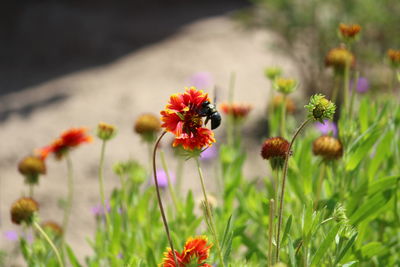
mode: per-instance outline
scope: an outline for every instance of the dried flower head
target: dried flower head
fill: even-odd
[[[281,76],[282,72],[282,69],[278,67],[269,67],[265,69],[264,73],[267,78],[272,81],[273,81],[277,78]]]
[[[49,220],[50,221],[46,221],[41,224],[43,229],[48,231],[52,233],[55,236],[62,236],[63,234],[63,230],[61,226],[57,223]]]
[[[181,146],[186,150],[190,151],[199,150],[212,145],[215,141],[214,134],[210,129],[203,127],[203,119],[199,112],[202,105],[205,101],[210,101],[207,94],[201,90],[197,90],[195,87],[186,88],[186,92],[172,95],[170,98],[169,103],[163,111],[161,111],[163,125],[161,125],[165,130],[174,134],[175,138],[173,145],[174,147]]]
[[[313,143],[313,153],[316,155],[322,156],[325,160],[329,160],[336,159],[340,158],[343,154],[343,147],[341,142],[337,139],[331,136],[324,135],[316,139]]]
[[[218,204],[218,200],[217,199],[214,195],[208,194],[207,193],[207,198],[209,206],[211,209],[216,208]],[[201,198],[196,201],[198,204],[199,202],[199,206],[205,213],[206,211],[206,207],[205,205],[206,203],[204,198]]]
[[[198,236],[193,238],[189,238],[186,242],[182,253],[175,251],[175,253],[178,262],[178,266],[175,264],[173,255],[172,250],[168,248],[168,251],[164,253],[164,257],[163,262],[160,266],[167,267],[188,267],[192,266],[203,267],[213,267],[205,262],[209,256],[209,251],[213,244],[208,244],[208,240],[206,236]]]
[[[283,167],[284,160],[285,160],[288,154],[289,146],[290,146],[289,142],[285,139],[281,137],[273,137],[265,140],[262,146],[261,152],[261,156],[265,159],[270,161],[271,167],[274,169],[278,169]]]
[[[34,214],[39,210],[39,206],[37,202],[33,199],[28,197],[22,197],[16,201],[12,204],[10,213],[11,215],[11,219],[13,223],[18,224],[25,223],[29,225],[33,222]]]
[[[279,77],[280,78],[276,78],[273,85],[274,89],[279,92],[286,95],[291,93],[296,89],[297,85],[298,84],[296,80],[292,79],[285,78]]]
[[[137,118],[137,119],[134,126],[134,131],[140,135],[142,135],[141,136],[145,142],[151,142],[155,141],[156,135],[161,129],[161,123],[158,117],[155,115],[151,113],[146,113],[141,115]]]
[[[244,120],[242,119],[245,119],[251,110],[252,109],[251,105],[245,104],[231,103],[233,104],[226,103],[222,103],[220,106],[221,109],[223,113],[232,117],[235,123],[236,122],[240,122]]]
[[[334,48],[329,51],[325,59],[325,65],[328,67],[333,67],[335,71],[336,74],[343,74],[347,66],[354,66],[355,62],[355,56],[348,50],[344,47],[337,47],[339,48]]]
[[[44,160],[39,157],[35,156],[27,156],[20,161],[18,165],[18,169],[21,174],[25,177],[25,182],[28,184],[36,184],[38,183],[38,179],[40,174],[46,174],[46,166]]]
[[[304,107],[308,109],[309,116],[308,114],[308,117],[313,118],[321,123],[326,119],[332,120],[335,112],[336,108],[335,104],[325,98],[325,96],[321,94],[316,94],[312,96],[311,96],[309,104]]]
[[[393,68],[400,68],[400,50],[389,49],[387,52],[388,57],[391,65]]]
[[[117,134],[117,130],[115,126],[102,122],[101,121],[98,125],[97,130],[97,137],[102,140],[105,141],[107,141],[113,138]]]
[[[354,40],[357,37],[361,30],[361,26],[357,24],[348,24],[340,23],[339,28],[340,37],[345,41],[350,41]]]
[[[92,137],[87,134],[87,128],[73,128],[66,131],[57,139],[50,145],[38,150],[39,155],[42,159],[46,159],[49,154],[53,153],[58,160],[62,159],[64,155],[70,151],[70,149],[74,148],[82,144],[91,142],[93,140]]]
[[[287,97],[284,98],[281,94],[277,94],[279,95],[275,95],[272,101],[273,110],[274,109],[278,109],[281,107],[282,103],[284,100],[285,98],[286,106],[286,112],[290,114],[294,114],[296,110],[296,106],[294,102],[291,98]]]

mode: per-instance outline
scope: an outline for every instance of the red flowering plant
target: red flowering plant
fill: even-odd
[[[42,159],[46,159],[50,153],[53,153],[58,160],[62,159],[65,154],[72,148],[76,147],[84,143],[88,143],[92,141],[92,137],[87,134],[87,128],[73,128],[68,130],[61,134],[61,136],[57,139],[50,145],[38,150],[39,155]]]
[[[204,236],[199,236],[194,238],[189,238],[186,242],[184,247],[182,253],[175,251],[175,254],[177,258],[178,265],[175,264],[172,252],[173,251],[169,248],[167,252],[164,253],[165,258],[163,260],[162,267],[187,267],[191,266],[202,267],[212,267],[205,262],[209,256],[209,251],[213,244],[208,244],[208,239]]]
[[[215,141],[213,132],[204,126],[203,119],[199,112],[202,106],[205,101],[210,101],[208,95],[201,90],[197,90],[194,86],[186,89],[186,92],[182,94],[175,94],[171,96],[169,102],[166,107],[165,110],[161,111],[162,119],[162,127],[168,132],[175,134],[175,139],[173,143],[174,147],[181,145],[186,150],[192,151],[199,150],[212,145]]]

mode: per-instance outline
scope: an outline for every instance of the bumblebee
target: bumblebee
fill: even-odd
[[[211,129],[213,130],[217,128],[221,123],[221,116],[219,112],[217,110],[215,106],[208,101],[204,101],[198,111],[198,114],[203,117],[206,117],[205,124],[206,125],[211,119]]]

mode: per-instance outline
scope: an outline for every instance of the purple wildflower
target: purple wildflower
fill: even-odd
[[[97,204],[91,208],[92,214],[96,216],[100,216],[104,215],[104,209],[101,203],[100,203],[98,204]],[[108,200],[107,200],[105,204],[106,206],[107,212],[111,211],[110,210],[110,204]]]
[[[211,74],[208,72],[196,72],[198,73],[194,73],[190,78],[189,76],[189,84],[196,87],[200,89],[204,89],[209,88],[211,87],[213,83],[213,79]]]
[[[11,231],[6,231],[4,234],[5,238],[10,241],[17,241],[19,237],[17,231],[13,230],[9,230]]]
[[[338,129],[335,123],[325,119],[323,123],[317,122],[315,124],[316,129],[323,135],[327,135],[331,133],[334,135],[332,136],[337,136]]]
[[[360,93],[364,93],[368,91],[369,87],[369,82],[367,78],[363,77],[359,77],[359,78],[356,85],[356,92]],[[353,88],[354,86],[354,81],[351,81],[350,84],[350,88]]]
[[[218,150],[216,146],[214,145],[208,148],[204,151],[201,154],[200,159],[206,161],[214,159],[218,154]]]
[[[158,183],[160,188],[167,188],[168,186],[168,178],[166,172],[162,169],[160,169],[156,171]],[[174,183],[175,181],[175,176],[170,170],[169,172],[169,176],[171,180],[171,183]],[[152,183],[154,184],[154,179],[152,179]]]

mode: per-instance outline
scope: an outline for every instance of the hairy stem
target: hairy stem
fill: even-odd
[[[103,140],[101,150],[99,166],[98,170],[99,188],[101,200],[101,203],[106,220],[106,228],[107,230],[110,225],[110,221],[107,208],[106,206],[104,188],[104,180],[103,175],[104,163],[105,149],[106,145],[106,141]]]
[[[152,161],[153,163],[153,173],[154,183],[155,183],[158,202],[158,204],[162,218],[166,233],[169,244],[173,255],[174,261],[176,266],[179,266],[178,263],[173,244],[170,234],[168,223],[166,217],[163,206],[157,177],[156,170],[156,156],[157,148],[159,143],[163,137],[163,136],[168,132],[164,131],[157,140],[154,146]]]
[[[35,221],[33,224],[34,228],[41,234],[48,243],[54,252],[56,256],[60,267],[64,267],[64,264],[59,251],[52,241],[46,233],[39,224]]]
[[[275,203],[274,199],[270,199],[269,204],[269,209],[270,207],[269,214],[269,228],[268,247],[268,266],[271,267],[272,267],[274,263],[273,258],[273,235],[274,223],[273,225],[275,214]]]
[[[276,242],[277,246],[276,251],[276,256],[275,258],[276,262],[279,262],[280,244],[280,236],[282,223],[283,207],[284,202],[283,204],[285,190],[286,180],[288,168],[288,163],[291,149],[296,138],[300,132],[306,125],[306,124],[312,120],[312,118],[308,119],[302,123],[296,131],[290,143],[285,159],[283,172],[282,179],[281,192],[279,202],[278,222],[277,233],[277,238]]]
[[[200,165],[199,159],[197,157],[196,159],[196,163],[200,179],[204,200],[205,203],[206,213],[210,222],[211,229],[210,230],[212,235],[218,252],[218,256],[220,261],[221,266],[223,267],[225,266],[222,254],[222,249],[221,249],[217,234],[214,220],[212,214],[210,206],[210,204],[208,201],[207,195],[204,182],[203,175]]]

